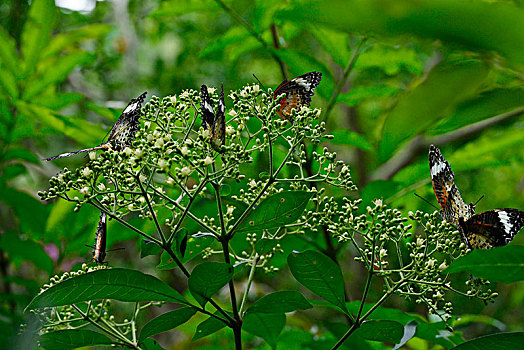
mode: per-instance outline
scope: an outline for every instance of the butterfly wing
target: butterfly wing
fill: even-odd
[[[200,96],[201,98],[201,112],[203,121],[203,125],[204,129],[211,129],[215,118],[215,116],[209,95],[208,90],[206,85],[201,85],[201,92]]]
[[[487,211],[473,216],[467,220],[460,219],[460,230],[467,240],[470,248],[477,249],[488,249],[494,247],[507,245],[522,228],[524,225],[524,212],[517,209],[505,208]]]
[[[466,204],[462,198],[458,189],[454,182],[454,173],[452,172],[450,164],[446,161],[438,148],[431,144],[429,152],[429,160],[430,172],[434,190],[437,199],[442,209],[441,212],[441,216],[447,221],[457,226],[459,218],[469,219],[475,213],[475,206],[472,204]]]
[[[310,72],[293,79],[289,81],[285,81],[278,86],[274,93],[274,99],[285,92],[286,96],[280,100],[280,107],[277,113],[283,118],[291,121],[290,116],[292,108],[299,110],[301,106],[310,106],[311,98],[314,94],[314,90],[319,84],[323,74],[319,72]]]
[[[136,98],[131,100],[124,110],[119,118],[112,128],[108,138],[108,143],[111,142],[118,147],[123,147],[128,146],[135,137],[135,135],[139,128],[139,120],[142,104],[148,92],[145,92]]]
[[[103,264],[106,256],[106,246],[107,224],[107,215],[105,212],[101,212],[99,223],[96,234],[95,247],[93,253],[93,261],[100,264]]]
[[[210,142],[213,148],[219,153],[223,153],[222,147],[225,143],[225,107],[223,87],[222,88],[216,112],[214,112],[208,90],[206,85],[201,85],[201,111],[203,122],[203,127],[210,130]]]

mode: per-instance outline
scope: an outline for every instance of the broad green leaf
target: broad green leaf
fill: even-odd
[[[524,280],[524,246],[518,246],[509,246],[499,247],[487,250],[476,249],[454,261],[444,272],[448,273],[467,272],[477,277],[483,278],[495,282],[511,283]]]
[[[263,254],[273,250],[277,245],[278,243],[279,245],[280,240],[276,239],[263,238],[259,240],[258,240],[255,245],[255,251],[259,254]]]
[[[183,228],[182,227],[175,235],[175,243],[177,255],[184,257],[187,249],[188,237],[188,233],[187,229]]]
[[[186,250],[186,254],[182,258],[175,249],[175,253],[182,263],[186,263],[202,253],[202,251],[213,244],[217,240],[212,236],[199,236],[197,237],[193,236],[188,238]],[[164,270],[178,268],[176,264],[169,254],[165,250],[161,256],[161,260],[156,268],[160,270]]]
[[[154,242],[146,239],[142,239],[141,241],[140,239],[140,258],[144,258],[144,257],[152,255],[156,255],[162,252],[162,247],[161,247],[157,244]]]
[[[36,164],[40,164],[40,161],[38,157],[28,149],[20,147],[10,147],[5,153],[3,157],[6,160],[22,160],[31,163]]]
[[[317,295],[336,306],[346,314],[344,283],[340,268],[335,262],[325,255],[315,251],[309,250],[302,253],[293,253],[289,255],[287,260],[291,272],[297,281]]]
[[[506,333],[499,333],[481,337],[468,341],[457,346],[452,348],[454,350],[477,350],[481,349],[498,350],[517,349],[521,348],[524,343],[524,332],[510,332]]]
[[[402,346],[415,336],[416,331],[417,323],[416,321],[411,321],[404,325],[404,329],[402,339],[397,343],[393,349],[394,350],[400,349]]]
[[[36,96],[31,100],[36,104],[48,108],[55,111],[60,110],[72,104],[78,103],[86,98],[82,94],[73,92],[64,92],[62,93],[56,93],[51,96],[47,95]]]
[[[83,41],[104,39],[103,38],[106,34],[110,32],[112,28],[109,24],[96,23],[83,26],[79,28],[67,31],[66,33],[61,33],[53,37],[51,41],[42,54],[41,58],[44,59],[58,55],[64,51],[68,50],[68,51],[79,46]]]
[[[295,222],[300,218],[312,195],[313,194],[305,191],[288,191],[275,194],[263,200],[247,217],[236,232],[250,232],[268,229],[278,228]]]
[[[6,69],[1,69],[0,72],[0,86],[5,93],[13,100],[17,100],[19,96],[19,92],[17,82],[15,76],[10,72]]]
[[[293,75],[288,78],[291,79],[296,76],[304,74],[311,71],[318,71],[323,74],[322,79],[319,85],[315,90],[316,93],[324,99],[327,100],[331,97],[335,87],[335,81],[333,76],[325,65],[316,58],[302,52],[295,51],[290,49],[281,49],[279,50],[273,49],[273,52],[285,62],[288,66]],[[314,108],[315,106],[312,102],[311,107]]]
[[[443,322],[436,322],[432,323],[419,323],[416,328],[415,337],[420,338],[433,343],[438,344],[448,349],[456,345],[464,342],[463,338],[458,334],[451,333],[446,327],[446,324]]]
[[[524,42],[524,12],[522,8],[509,2],[498,2],[441,0],[401,1],[387,3],[371,0],[333,0],[327,7],[322,0],[309,1],[300,8],[293,7],[284,9],[276,16],[283,20],[301,22],[307,20],[309,24],[311,20],[343,30],[348,33],[375,33],[386,36],[403,35],[412,35],[427,39],[440,41],[449,46],[459,46],[471,51],[480,52],[498,51],[515,65],[524,65],[524,53],[520,44]],[[508,23],[515,24],[508,27]]]
[[[384,162],[390,158],[403,142],[427,129],[437,121],[443,114],[474,93],[485,79],[488,73],[487,67],[483,63],[472,61],[466,61],[459,63],[441,63],[434,67],[420,82],[416,82],[399,100],[396,105],[388,114],[383,126],[381,139],[379,143],[379,161]]]
[[[363,338],[369,340],[375,341],[396,343],[400,342],[402,338],[404,333],[404,329],[403,325],[398,322],[390,320],[370,320],[365,322],[361,326],[357,331],[358,335]]]
[[[462,103],[456,108],[458,109],[446,119],[428,131],[431,135],[446,133],[466,126],[501,114],[524,109],[524,89],[516,88],[505,89],[500,88],[484,92],[480,96]]]
[[[350,42],[348,34],[325,27],[319,26],[311,26],[307,28],[315,37],[323,48],[340,67],[345,68],[349,64],[351,56],[351,51],[349,47]]]
[[[201,338],[205,337],[218,331],[226,326],[227,325],[223,322],[213,317],[209,317],[209,318],[198,325],[195,333],[191,341],[195,341]]]
[[[349,91],[345,93],[339,94],[337,97],[337,102],[341,102],[351,107],[358,105],[362,101],[371,100],[385,97],[389,97],[394,95],[400,91],[400,88],[386,85],[378,85],[374,86],[368,85],[363,86],[358,86],[354,87]]]
[[[19,67],[20,61],[19,56],[16,49],[16,42],[9,34],[4,28],[0,28],[0,61],[13,77],[17,77],[19,73]]]
[[[305,310],[313,307],[299,292],[293,291],[278,291],[263,297],[258,300],[249,307],[246,312],[249,313],[285,313],[297,310]]]
[[[145,301],[163,301],[187,304],[187,301],[175,290],[154,276],[148,275],[138,271],[119,268],[113,269],[103,269],[75,276],[68,279],[55,285],[36,296],[26,308],[26,310],[38,308],[73,304],[78,302],[99,299],[112,299],[122,301],[132,301],[136,302]]]
[[[31,262],[39,269],[46,271],[50,275],[52,274],[54,267],[54,262],[46,253],[41,245],[30,239],[22,240],[15,231],[9,231],[0,235],[0,249],[8,254],[10,260],[16,263],[16,265],[20,265],[25,262]]]
[[[160,345],[156,340],[149,338],[148,337],[141,345],[141,349],[146,350],[164,350],[164,348],[160,346]]]
[[[390,180],[376,180],[370,182],[366,184],[361,193],[362,202],[361,207],[365,208],[366,206],[371,205],[372,201],[376,199],[382,199],[386,200],[397,194],[399,190],[403,188],[403,186],[401,183]]]
[[[225,33],[215,40],[209,42],[205,48],[200,51],[200,57],[208,57],[224,50],[229,46],[236,43],[244,41],[247,38],[251,36],[244,27],[235,26],[232,27]]]
[[[100,345],[109,345],[115,343],[105,335],[97,332],[85,329],[68,329],[66,330],[60,330],[47,333],[40,336],[39,339],[40,343],[45,350],[66,350],[89,346]]]
[[[409,314],[395,308],[378,307],[371,313],[368,319],[381,320],[390,320],[398,322],[405,325],[412,321],[425,322],[424,318],[416,314]],[[361,301],[354,301],[346,303],[346,307],[351,314],[357,314],[360,307]],[[374,305],[374,303],[365,303],[362,309],[363,314],[367,313]]]
[[[277,340],[280,333],[284,327],[286,322],[286,318],[285,314],[271,314],[249,313],[244,316],[243,320],[242,329],[247,332],[263,338],[274,350],[276,348]]]
[[[142,329],[140,333],[139,342],[141,342],[145,339],[156,334],[157,334],[171,330],[186,322],[196,313],[196,309],[189,307],[184,307],[179,309],[167,312],[155,318],[146,324]]]
[[[454,320],[452,326],[455,327],[464,327],[471,324],[476,323],[482,323],[496,328],[501,331],[507,330],[507,325],[500,321],[494,318],[487,315],[478,314],[461,314],[460,317]]]
[[[214,262],[205,262],[196,266],[193,270],[188,280],[188,287],[194,297],[202,306],[217,292],[226,284],[230,281],[233,276],[233,267],[229,264]]]
[[[386,75],[392,76],[397,75],[405,71],[419,75],[423,73],[424,62],[417,50],[410,45],[402,46],[396,40],[394,45],[388,45],[387,43],[383,42],[371,45],[361,52],[355,64],[355,68],[359,71],[371,70],[372,71],[376,70],[377,68],[383,71]],[[387,90],[382,92],[387,94]]]
[[[18,219],[21,230],[26,234],[30,233],[32,238],[38,239],[43,236],[45,225],[50,209],[50,207],[45,205],[40,201],[36,199],[28,193],[16,190],[9,187],[5,187],[0,192],[0,199],[5,203],[12,207]],[[49,267],[48,263],[42,266]]]
[[[23,28],[21,49],[25,66],[25,74],[30,75],[35,70],[37,61],[38,61],[43,50],[49,43],[53,26],[56,18],[56,8],[53,0],[32,0],[28,16]]]
[[[335,137],[331,142],[334,144],[352,146],[368,152],[374,152],[373,148],[367,139],[362,135],[355,132],[351,130],[337,130],[330,133]]]

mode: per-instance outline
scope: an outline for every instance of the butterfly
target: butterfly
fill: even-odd
[[[95,244],[93,252],[93,261],[99,264],[103,264],[106,256],[106,246],[107,224],[107,215],[105,212],[101,212],[100,218],[96,234]]]
[[[44,160],[48,161],[60,158],[68,157],[75,154],[92,151],[100,149],[105,149],[110,148],[112,144],[117,148],[123,148],[130,145],[132,140],[135,138],[135,135],[139,128],[139,120],[142,104],[148,92],[145,92],[135,99],[132,99],[122,113],[117,121],[113,126],[110,132],[107,142],[103,142],[99,146],[61,154],[53,157],[47,158]]]
[[[470,249],[487,249],[499,246],[507,245],[522,228],[524,225],[524,212],[517,209],[506,208],[502,209],[496,209],[487,211],[473,216],[468,219],[459,218],[459,230],[467,242]]]
[[[435,194],[442,208],[440,212],[442,217],[458,228],[469,249],[487,249],[508,244],[524,225],[524,212],[517,209],[508,208],[491,210],[475,215],[475,205],[472,203],[466,204],[463,200],[456,185],[454,183],[454,175],[449,164],[442,155],[439,149],[431,144],[429,152],[429,165]]]
[[[274,99],[285,92],[285,97],[280,100],[280,107],[276,113],[283,118],[292,122],[291,117],[291,111],[293,108],[298,110],[303,106],[309,107],[311,100],[311,98],[314,94],[314,90],[319,84],[322,77],[322,73],[313,71],[294,78],[290,80],[286,80],[277,87],[274,93]]]
[[[435,194],[438,201],[441,207],[440,213],[443,219],[451,223],[457,227],[459,223],[459,218],[468,219],[475,214],[475,206],[473,203],[467,204],[463,200],[457,187],[454,182],[454,174],[449,163],[445,160],[438,148],[430,144],[429,155],[429,164],[431,177]]]
[[[211,145],[217,152],[222,153],[225,151],[221,148],[225,143],[225,108],[223,86],[221,91],[220,98],[219,97],[216,113],[213,109],[206,85],[201,85],[201,111],[204,129],[210,129],[210,140]]]

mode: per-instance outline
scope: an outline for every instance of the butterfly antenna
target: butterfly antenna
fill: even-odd
[[[480,200],[484,198],[484,195],[483,195],[474,203],[475,207],[479,201],[480,203]]]
[[[266,90],[265,86],[261,82],[255,74],[254,73],[252,74],[253,76],[256,80],[262,87],[265,91]]]
[[[437,207],[432,203],[428,201],[427,200],[416,193],[413,194],[418,197],[431,206],[437,210],[439,210],[439,208]]]

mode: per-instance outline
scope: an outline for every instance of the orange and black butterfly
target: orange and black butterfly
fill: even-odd
[[[101,212],[100,220],[98,226],[96,234],[95,244],[93,252],[93,261],[99,264],[103,264],[106,256],[106,249],[107,227],[107,215],[105,212]]]
[[[276,89],[273,96],[275,99],[280,95],[286,93],[285,97],[280,100],[280,107],[277,112],[281,117],[292,122],[291,117],[291,110],[295,109],[299,110],[303,106],[309,107],[311,100],[311,98],[314,94],[314,90],[319,84],[323,74],[319,72],[310,72],[292,79],[282,82]]]
[[[60,158],[68,157],[75,154],[92,151],[100,149],[106,149],[111,147],[122,148],[129,145],[135,137],[135,135],[139,128],[139,120],[142,104],[148,92],[145,92],[135,99],[132,99],[124,110],[119,118],[112,128],[107,141],[99,145],[99,146],[61,154],[44,160],[48,161]]]
[[[210,130],[210,141],[211,145],[217,152],[222,153],[225,151],[221,148],[225,143],[225,109],[223,85],[217,107],[216,112],[213,109],[206,85],[201,85],[201,111],[204,129]]]
[[[454,175],[449,164],[442,155],[439,149],[431,144],[429,152],[429,162],[430,170],[434,191],[438,201],[442,208],[440,213],[443,218],[457,227],[467,245],[471,249],[485,249],[508,244],[524,225],[524,212],[516,209],[507,208],[491,210],[475,215],[475,205],[471,203],[467,205],[462,198],[457,187],[454,182]]]

